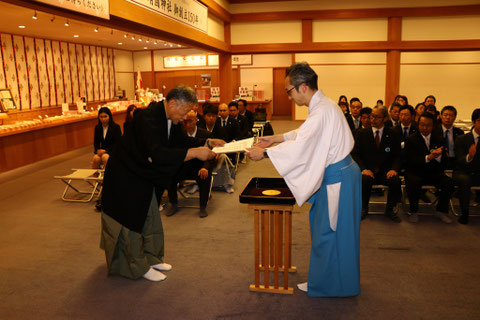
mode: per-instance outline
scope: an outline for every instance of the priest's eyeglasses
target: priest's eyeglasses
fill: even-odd
[[[286,89],[286,94],[289,95],[290,95],[290,93],[294,88],[295,90],[295,86],[293,86],[293,87],[287,90]]]

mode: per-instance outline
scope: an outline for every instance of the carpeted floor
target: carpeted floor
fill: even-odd
[[[279,175],[268,160],[240,165],[233,195],[216,190],[208,207],[209,217],[201,220],[196,209],[183,209],[173,217],[162,216],[165,231],[166,261],[174,266],[165,282],[155,283],[144,280],[131,280],[107,275],[104,253],[99,248],[100,215],[94,209],[94,203],[70,203],[60,200],[64,185],[52,176],[70,173],[70,168],[88,168],[92,150],[88,147],[0,175],[0,227],[0,319],[480,319],[480,217],[473,217],[467,226],[456,223],[447,225],[430,215],[423,215],[416,226],[405,220],[397,225],[380,215],[369,216],[361,225],[361,274],[362,294],[352,298],[310,298],[296,288],[296,284],[307,280],[309,249],[308,205],[295,209],[293,217],[293,263],[299,271],[290,277],[290,286],[295,287],[294,295],[280,295],[249,292],[248,287],[253,281],[253,215],[244,204],[239,203],[238,196],[251,177],[274,177]],[[272,121],[275,132],[283,132],[296,127],[298,122]]]

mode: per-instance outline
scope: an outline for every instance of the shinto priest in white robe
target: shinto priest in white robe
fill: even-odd
[[[359,276],[359,230],[361,210],[361,171],[350,156],[354,141],[343,111],[319,89],[313,96],[308,107],[310,111],[305,122],[297,129],[283,135],[285,141],[278,145],[267,150],[268,155],[277,170],[284,178],[300,207],[307,201],[313,204],[310,213],[310,222],[312,242],[308,280],[308,295],[313,296],[352,296],[360,293]]]

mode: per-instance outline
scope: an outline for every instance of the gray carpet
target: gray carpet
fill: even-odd
[[[131,280],[107,275],[104,253],[99,248],[100,219],[93,202],[84,204],[63,202],[60,198],[64,185],[52,176],[69,173],[71,168],[88,168],[92,149],[88,147],[0,175],[1,226],[0,241],[0,319],[282,319],[480,319],[480,313],[480,217],[472,217],[470,225],[444,224],[430,215],[421,216],[417,225],[404,221],[396,225],[380,215],[369,216],[361,225],[361,295],[351,298],[310,298],[296,288],[296,284],[306,281],[309,255],[308,205],[295,209],[293,220],[293,263],[299,271],[290,277],[290,286],[295,287],[294,295],[280,295],[249,292],[248,287],[253,281],[253,213],[238,201],[238,195],[251,177],[279,176],[268,160],[240,165],[233,195],[216,190],[208,207],[209,217],[201,220],[196,209],[183,209],[173,217],[162,216],[166,239],[166,261],[174,267],[164,282],[154,283],[144,280]],[[278,133],[298,126],[299,122],[273,121],[273,127]]]

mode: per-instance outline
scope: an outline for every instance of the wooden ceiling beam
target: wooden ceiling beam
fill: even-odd
[[[199,0],[208,7],[208,12],[213,15],[225,22],[230,22],[231,20],[231,14],[225,9],[214,1],[212,0]]]

